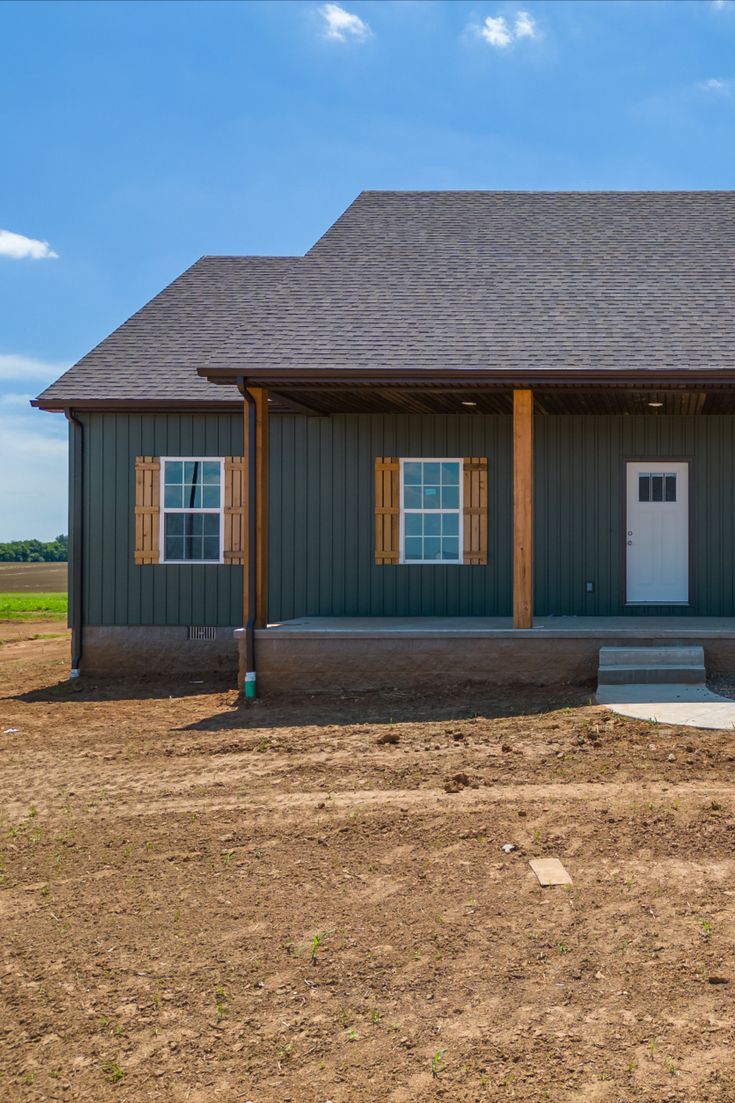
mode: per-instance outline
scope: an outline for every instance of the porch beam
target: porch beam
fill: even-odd
[[[268,504],[267,495],[268,471],[268,393],[265,388],[249,386],[248,390],[255,403],[255,505],[256,521],[255,548],[250,547],[247,524],[245,525],[243,583],[243,603],[244,617],[246,621],[250,606],[248,566],[252,555],[255,560],[255,628],[267,627],[268,617]],[[244,403],[244,454],[247,463],[249,448],[248,403]],[[251,507],[248,491],[249,479],[246,478],[245,500],[246,518]]]
[[[251,389],[256,403],[256,475],[257,481],[256,514],[256,628],[267,627],[268,617],[268,451],[269,431],[268,391],[264,388],[259,387]]]
[[[518,629],[527,629],[533,627],[533,392],[529,389],[515,389],[513,393],[513,501],[514,523],[513,594],[513,626]]]

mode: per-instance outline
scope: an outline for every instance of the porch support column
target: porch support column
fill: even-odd
[[[255,403],[255,547],[251,549],[246,523],[243,588],[244,616],[246,620],[249,607],[249,564],[252,556],[255,561],[255,628],[267,627],[268,617],[267,567],[268,563],[268,506],[267,495],[268,473],[268,394],[265,388],[253,387],[247,388]],[[248,406],[246,401],[244,408],[244,457],[250,456]],[[246,511],[251,509],[250,495],[246,492]],[[248,472],[246,484],[251,485]]]
[[[513,593],[513,628],[525,629],[533,627],[533,392],[529,389],[516,389],[513,393],[513,500],[514,522]]]

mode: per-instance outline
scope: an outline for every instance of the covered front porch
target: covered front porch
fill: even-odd
[[[246,403],[246,440],[250,474],[246,507],[245,610],[241,675],[256,666],[260,688],[375,688],[381,685],[474,681],[547,683],[594,681],[599,647],[606,643],[698,641],[707,649],[708,671],[725,674],[735,659],[735,522],[729,473],[735,465],[735,391],[730,380],[659,380],[654,388],[623,379],[563,380],[513,387],[480,371],[471,379],[404,380],[388,389],[377,380],[308,381],[238,380]],[[375,508],[373,465],[385,456],[486,457],[487,535],[475,545],[476,563],[412,564],[375,543],[382,511]],[[649,501],[687,502],[678,530],[681,548],[678,588],[672,599],[640,600],[630,587],[631,505]],[[648,574],[656,573],[654,541]]]

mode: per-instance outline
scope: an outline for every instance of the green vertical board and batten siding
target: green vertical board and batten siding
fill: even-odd
[[[269,611],[271,621],[304,616],[510,616],[512,595],[512,453],[510,417],[470,414],[448,416],[338,415],[326,419],[280,414],[271,418],[269,496]],[[624,609],[625,459],[689,459],[693,579],[691,613],[735,616],[733,565],[735,514],[732,486],[735,463],[735,418],[723,417],[647,416],[535,418],[535,608],[537,615],[620,615]],[[85,622],[90,624],[231,625],[241,622],[242,568],[237,566],[135,566],[133,559],[135,455],[241,455],[242,416],[228,413],[193,415],[85,414]],[[380,456],[488,456],[489,548],[488,566],[375,566],[373,518],[374,458]],[[685,613],[686,609],[667,606],[629,609],[630,615]],[[584,592],[587,579],[594,583],[594,593]]]
[[[242,418],[232,414],[170,415],[82,414],[85,434],[85,558],[84,619],[88,625],[238,625],[242,618],[242,567],[221,565],[134,565],[135,456],[141,455],[174,455],[217,456],[242,454],[243,443]]]
[[[273,418],[270,441],[270,618],[289,619],[305,615],[366,616],[472,615],[493,610],[498,615],[511,615],[511,425],[508,417],[350,415],[308,419],[288,416]],[[374,460],[380,456],[448,456],[487,455],[489,459],[489,568],[457,566],[377,566],[374,561]]]

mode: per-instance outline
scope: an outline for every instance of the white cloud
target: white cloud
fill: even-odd
[[[498,48],[504,48],[510,45],[513,37],[506,21],[501,15],[497,17],[486,17],[482,26],[478,28],[478,32],[483,39],[491,45]]]
[[[4,229],[0,229],[0,255],[15,259],[30,258],[34,259],[57,258],[58,254],[51,249],[48,242],[33,239]]]
[[[518,40],[539,38],[539,34],[536,22],[527,10],[518,10],[515,15],[512,27],[504,16],[487,16],[481,25],[476,25],[469,28],[490,45],[499,49],[506,49]]]
[[[14,354],[0,354],[0,380],[12,380],[31,379],[52,381],[64,372],[70,365],[43,361],[35,358]]]
[[[732,89],[732,81],[719,78],[710,78],[698,84],[698,88],[702,91],[722,95],[728,95]]]
[[[371,30],[368,24],[357,15],[349,12],[337,4],[333,3],[327,3],[319,9],[319,13],[322,17],[325,25],[324,30],[325,37],[333,41],[345,42],[350,38],[361,40],[367,39],[371,34]]]
[[[730,0],[712,0],[712,7],[716,10],[722,10],[730,6]]]
[[[538,36],[537,27],[535,21],[528,12],[521,10],[516,13],[514,28],[516,38],[534,38]]]

